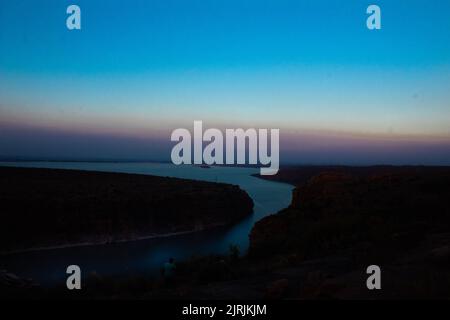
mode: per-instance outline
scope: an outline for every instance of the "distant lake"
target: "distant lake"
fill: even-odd
[[[250,175],[260,172],[255,168],[219,167],[202,168],[195,166],[177,166],[166,163],[150,163],[118,162],[105,163],[97,162],[0,162],[0,166],[8,166],[42,168],[70,169],[154,175],[232,184],[238,185],[250,195],[254,202],[254,214],[233,226],[188,234],[168,237],[111,244],[54,249],[0,256],[0,268],[5,269],[22,277],[31,278],[44,285],[52,285],[65,282],[66,276],[65,270],[68,265],[75,264],[80,266],[84,277],[94,271],[101,275],[130,274],[128,275],[156,274],[164,262],[173,257],[179,261],[195,255],[218,254],[227,253],[230,244],[238,245],[242,254],[248,250],[249,242],[248,235],[255,222],[266,216],[277,212],[290,204],[293,186],[287,184],[263,180]]]

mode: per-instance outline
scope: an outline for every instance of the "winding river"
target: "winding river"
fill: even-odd
[[[251,176],[260,170],[255,168],[219,167],[204,168],[193,166],[176,166],[166,163],[128,163],[68,162],[10,162],[0,164],[2,166],[10,166],[85,170],[143,174],[227,183],[238,185],[250,195],[254,202],[254,214],[233,226],[188,234],[111,244],[73,247],[26,252],[0,256],[0,268],[5,269],[22,277],[30,278],[43,285],[55,285],[61,283],[65,283],[67,266],[73,264],[80,265],[83,275],[87,275],[93,272],[103,275],[130,274],[130,275],[155,274],[169,257],[173,257],[177,260],[183,260],[194,255],[217,254],[227,253],[230,244],[238,245],[242,254],[247,251],[249,243],[248,235],[254,223],[265,216],[275,213],[289,205],[293,188],[291,185],[264,180]]]

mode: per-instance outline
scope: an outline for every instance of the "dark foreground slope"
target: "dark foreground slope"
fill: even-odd
[[[369,168],[328,168],[304,183],[304,179],[313,168],[290,168],[289,180],[299,185],[294,191],[292,205],[278,214],[263,219],[257,223],[252,231],[250,254],[254,259],[279,259],[289,261],[288,265],[308,270],[308,261],[313,267],[302,278],[302,288],[298,288],[297,295],[308,298],[321,296],[344,297],[363,297],[369,295],[365,281],[367,277],[366,267],[373,264],[379,265],[384,272],[383,289],[377,294],[385,298],[416,297],[450,297],[450,168],[402,167],[373,167]],[[292,181],[293,177],[299,177],[297,181]]]
[[[251,213],[253,205],[251,198],[237,186],[171,178],[141,175],[46,169],[10,168],[0,167],[0,251],[5,251],[86,243],[96,243],[123,240],[181,232],[188,232],[233,223]]]

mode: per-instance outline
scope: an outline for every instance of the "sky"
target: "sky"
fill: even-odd
[[[281,163],[342,164],[450,164],[450,2],[446,0],[363,0],[294,0],[223,0],[104,0],[0,0],[0,158],[84,159],[128,159],[169,160],[171,147],[170,134],[175,128],[192,128],[194,120],[202,120],[205,127],[230,128],[280,128]],[[368,30],[366,9],[371,3],[381,7],[382,30]],[[71,3],[81,7],[81,30],[68,30],[66,9]]]

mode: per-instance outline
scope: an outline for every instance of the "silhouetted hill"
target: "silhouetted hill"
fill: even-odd
[[[129,174],[47,169],[12,168],[0,167],[0,196],[1,212],[0,235],[0,251],[4,251],[85,243],[98,243],[175,233],[193,231],[230,224],[252,213],[253,203],[250,197],[237,186],[222,184],[153,176]]]
[[[385,286],[381,296],[389,298],[400,297],[448,297],[450,280],[450,210],[448,203],[450,196],[450,168],[396,167],[340,168],[334,170],[330,168],[304,182],[304,177],[315,168],[297,169],[291,168],[284,172],[290,181],[299,185],[294,191],[291,207],[258,221],[251,232],[250,257],[257,259],[282,259],[292,266],[305,266],[306,261],[315,261],[314,270],[309,270],[309,277],[316,271],[315,280],[302,279],[304,283],[300,297],[312,298],[325,295],[335,297],[369,297],[365,282],[365,268],[372,264],[380,265],[385,272]],[[310,291],[304,291],[309,286]]]
[[[438,174],[441,172],[450,172],[450,167],[434,166],[391,166],[387,165],[365,166],[343,166],[331,165],[327,166],[317,165],[304,165],[298,166],[292,165],[281,167],[277,175],[269,176],[263,176],[256,174],[253,176],[268,180],[288,183],[297,186],[305,184],[313,177],[325,172],[329,172],[347,174],[356,177],[366,177],[374,175],[399,174],[400,173],[410,174],[416,172],[422,172]]]

